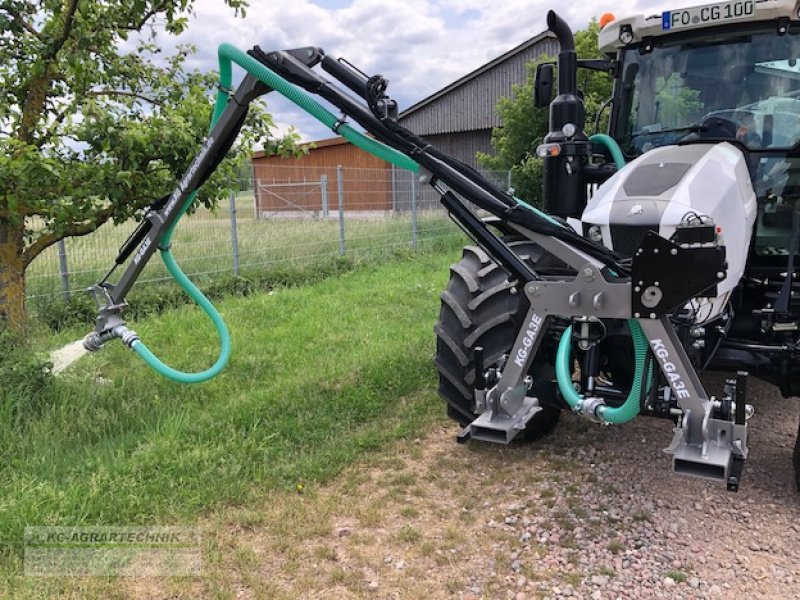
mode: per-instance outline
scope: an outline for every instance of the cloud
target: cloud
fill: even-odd
[[[229,42],[243,49],[259,44],[264,50],[294,48],[310,45],[322,47],[329,54],[345,58],[369,74],[380,73],[390,80],[389,92],[404,109],[546,29],[545,19],[548,10],[555,6],[574,30],[582,28],[593,18],[611,9],[619,16],[638,12],[657,13],[661,8],[645,0],[616,0],[613,4],[579,3],[566,4],[548,0],[361,0],[332,2],[324,0],[251,0],[245,19],[234,17],[232,10],[219,0],[197,0],[189,28],[177,41],[194,43],[199,49],[190,66],[205,70],[217,69],[216,49],[221,42]],[[286,101],[269,95],[266,104],[277,122],[296,125],[306,139],[317,139],[333,135],[309,116]],[[673,0],[666,8],[678,8],[692,4],[694,0]]]

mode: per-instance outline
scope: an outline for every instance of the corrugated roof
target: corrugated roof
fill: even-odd
[[[340,145],[351,143],[341,136],[337,136],[337,137],[314,141],[299,143],[299,147],[306,150],[310,150],[312,145],[316,148],[315,149]],[[267,154],[263,150],[254,152],[250,157],[254,159],[263,157]]]

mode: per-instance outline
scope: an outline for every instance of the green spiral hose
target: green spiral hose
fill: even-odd
[[[647,339],[636,319],[629,319],[628,323],[634,344],[635,358],[634,377],[628,397],[620,407],[599,406],[595,416],[609,423],[621,424],[629,421],[638,415],[640,407],[640,394],[646,354],[648,347]],[[565,330],[561,338],[557,351],[555,369],[558,386],[562,396],[571,408],[579,411],[584,399],[574,388],[572,384],[571,340],[572,332],[572,325]]]

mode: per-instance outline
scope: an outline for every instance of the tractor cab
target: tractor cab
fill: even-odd
[[[629,161],[659,146],[714,141],[730,141],[745,153],[758,203],[758,215],[752,250],[756,262],[772,263],[771,257],[786,257],[790,251],[793,207],[800,196],[800,34],[796,0],[769,0],[761,3],[748,0],[720,3],[612,21],[600,31],[600,48],[618,61],[610,131]]]

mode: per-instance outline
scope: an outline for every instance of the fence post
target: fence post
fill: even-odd
[[[344,255],[346,251],[345,240],[344,208],[343,168],[342,165],[337,165],[337,181],[338,201],[339,223],[339,249],[340,255]]]
[[[259,179],[254,179],[254,216],[256,220],[260,219],[259,209],[260,205],[260,198],[261,184]]]
[[[65,241],[62,237],[57,243],[59,263],[63,297],[65,302],[69,302],[71,299],[71,295],[69,281],[69,276]]]
[[[417,212],[418,190],[418,181],[415,174],[411,172],[411,182],[412,186],[411,201],[411,210],[412,232],[412,246],[415,250],[417,247]]]
[[[240,271],[239,262],[239,252],[237,226],[237,219],[236,196],[234,192],[230,192],[230,216],[231,238],[233,262],[233,271],[236,276],[238,276]]]
[[[321,195],[322,211],[322,217],[325,221],[329,219],[329,210],[328,187],[328,176],[324,174],[320,176]]]
[[[392,213],[394,216],[397,212],[397,173],[396,168],[393,164],[390,165],[391,173],[391,195]]]

